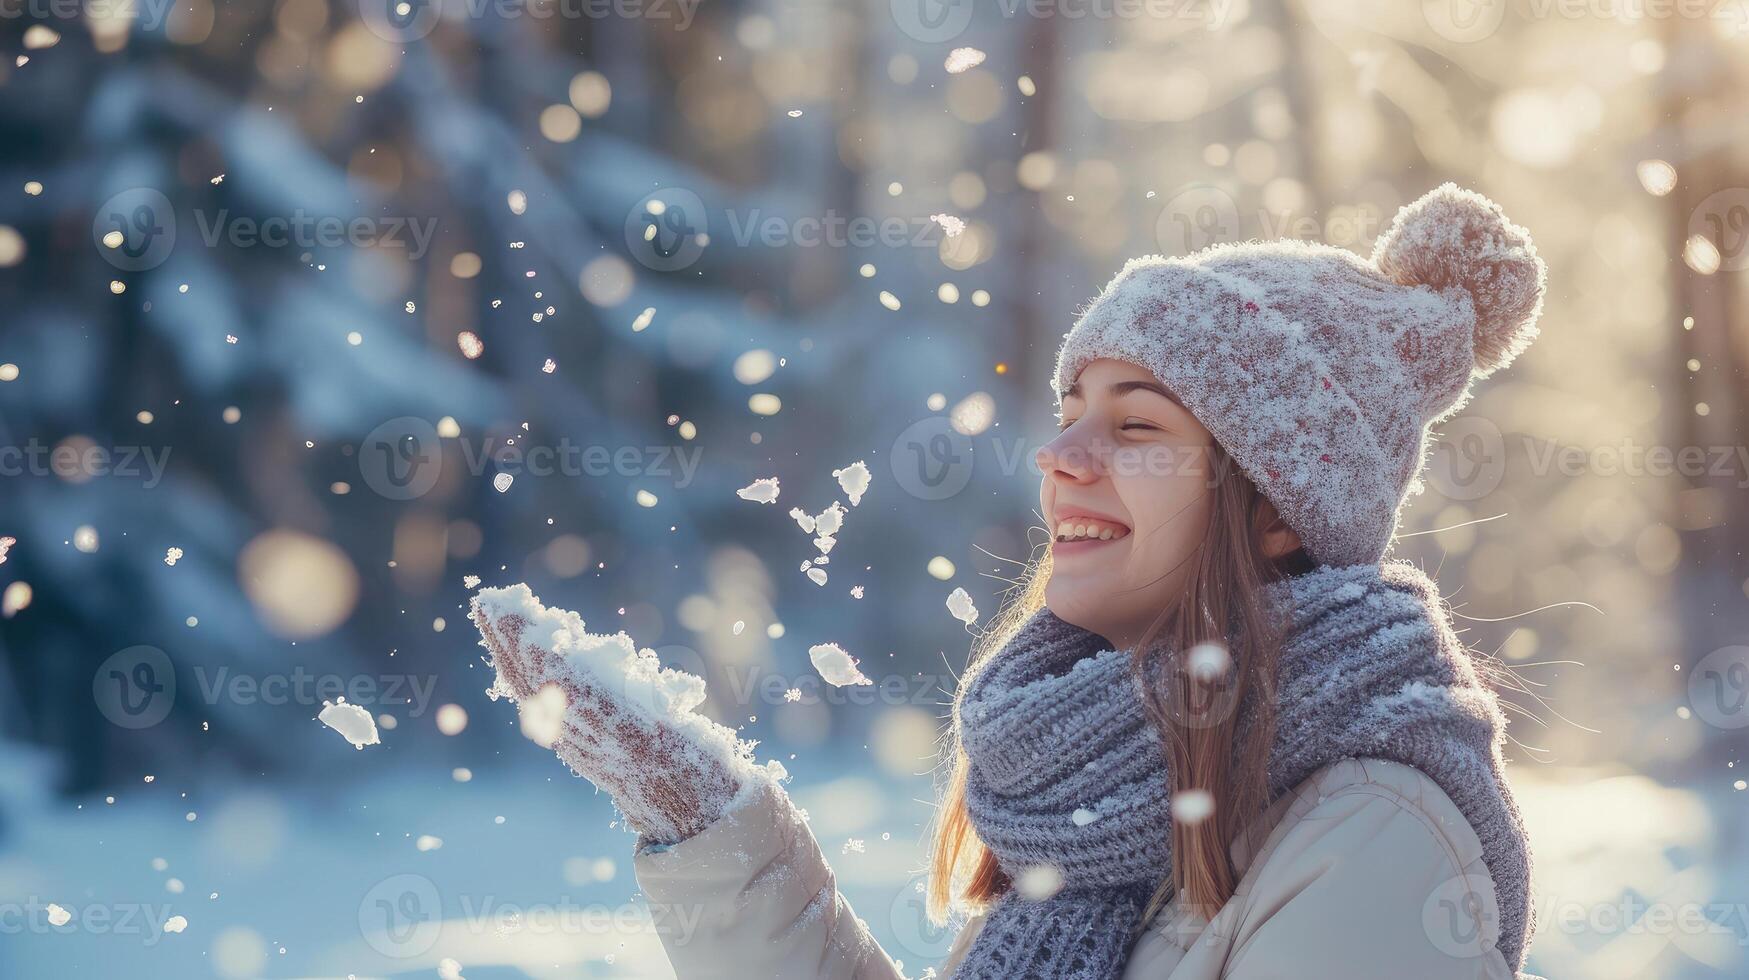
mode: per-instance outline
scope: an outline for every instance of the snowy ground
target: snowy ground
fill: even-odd
[[[198,978],[443,977],[450,957],[468,980],[670,977],[671,971],[651,930],[629,864],[631,837],[616,827],[607,801],[533,748],[493,772],[477,766],[470,781],[458,783],[439,761],[407,762],[389,777],[253,787],[230,782],[223,793],[144,782],[117,791],[116,800],[56,801],[41,791],[46,770],[14,747],[0,746],[0,800],[6,826],[0,857],[0,978],[26,980],[72,977],[186,980]],[[1725,784],[1702,791],[1661,787],[1640,775],[1527,769],[1515,776],[1538,849],[1537,881],[1544,927],[1534,944],[1531,968],[1551,977],[1693,979],[1749,976],[1749,865],[1739,818],[1746,796]],[[916,886],[929,782],[891,782],[848,748],[785,761],[795,775],[792,787],[857,913],[913,977],[940,961],[953,937],[924,923]],[[49,926],[45,907],[52,901],[73,916],[65,926]],[[175,914],[187,918],[186,931],[166,934],[162,924]],[[1663,924],[1647,906],[1674,910],[1677,918]],[[1706,918],[1682,927],[1683,908]]]
[[[1,977],[14,980],[72,977],[189,980],[193,978],[438,977],[445,957],[457,960],[467,980],[672,977],[636,887],[629,860],[632,836],[614,827],[608,801],[530,748],[542,766],[523,765],[458,783],[445,771],[410,771],[392,780],[239,789],[196,805],[161,783],[131,787],[111,805],[101,799],[24,805],[14,793],[6,813],[9,829],[0,854]],[[884,946],[915,974],[944,954],[951,936],[925,933],[908,871],[919,864],[922,825],[928,781],[905,786],[861,776],[808,779],[813,767],[802,761],[793,790],[836,870],[841,887]],[[74,916],[64,927],[50,927],[44,907],[52,901]],[[172,914],[187,917],[187,931],[168,935],[160,927]],[[420,836],[441,837],[441,847],[420,851]],[[17,775],[20,760],[0,757]]]

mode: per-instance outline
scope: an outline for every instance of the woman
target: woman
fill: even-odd
[[[1436,586],[1414,566],[1384,558],[1424,457],[1428,427],[1467,402],[1471,380],[1506,366],[1535,336],[1545,270],[1526,234],[1487,199],[1447,184],[1402,210],[1368,261],[1325,245],[1252,243],[1129,263],[1067,334],[1056,369],[1062,429],[1041,451],[1041,510],[1054,534],[1050,551],[975,654],[955,698],[951,773],[938,815],[928,895],[933,916],[972,911],[943,969],[950,977],[1190,980],[1325,977],[1511,978],[1521,968],[1532,922],[1528,841],[1503,773],[1504,715],[1451,626]],[[473,611],[500,677],[494,691],[524,702],[551,684],[564,695],[560,758],[607,790],[641,837],[634,867],[650,901],[704,911],[695,931],[663,936],[679,977],[889,978],[901,975],[838,894],[820,849],[769,769],[758,769],[733,734],[686,710],[702,693],[577,649],[582,625],[517,588],[482,592]]]

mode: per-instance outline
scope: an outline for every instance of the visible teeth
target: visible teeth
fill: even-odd
[[[1086,540],[1111,540],[1122,535],[1123,529],[1095,524],[1079,523],[1066,520],[1059,523],[1056,532],[1056,539],[1063,541]]]

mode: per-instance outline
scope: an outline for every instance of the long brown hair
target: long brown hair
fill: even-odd
[[[1267,758],[1273,730],[1274,686],[1283,626],[1269,614],[1262,590],[1267,583],[1314,566],[1302,549],[1277,560],[1263,551],[1263,532],[1278,518],[1275,509],[1217,445],[1210,451],[1212,507],[1200,547],[1188,558],[1195,566],[1185,592],[1161,611],[1135,648],[1131,666],[1144,692],[1144,706],[1161,734],[1174,799],[1193,789],[1208,792],[1216,805],[1208,819],[1171,823],[1172,877],[1156,888],[1144,921],[1178,893],[1186,907],[1209,919],[1232,895],[1237,883],[1229,849],[1243,826],[1267,805]],[[980,911],[1012,885],[993,855],[977,838],[966,804],[967,759],[956,730],[947,733],[950,764],[934,827],[927,901],[931,920],[942,924],[956,904]],[[968,670],[1000,649],[1043,604],[1051,567],[1048,547],[1029,570],[975,647]],[[1184,654],[1207,641],[1226,649],[1228,669],[1217,676],[1190,670]],[[1249,699],[1251,723],[1240,730],[1238,704]]]

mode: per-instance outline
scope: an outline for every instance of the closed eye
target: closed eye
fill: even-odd
[[[1153,430],[1158,431],[1160,427],[1151,423],[1141,420],[1135,419],[1125,420],[1125,423],[1119,427],[1123,430]]]

